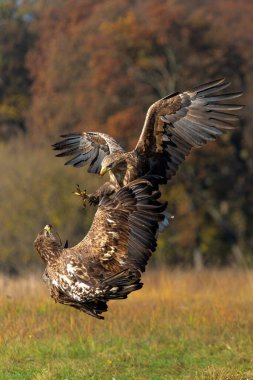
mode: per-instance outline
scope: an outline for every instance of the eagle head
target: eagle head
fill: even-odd
[[[60,240],[59,243],[52,232],[53,227],[49,224],[47,224],[44,228],[37,236],[34,242],[34,245],[37,251],[43,260],[47,262],[54,258],[58,256],[62,250],[62,245]],[[56,231],[57,237],[58,235]]]
[[[101,166],[100,175],[102,176],[109,171],[115,169],[120,169],[121,167],[126,165],[126,162],[121,152],[117,152],[109,155],[105,156],[101,164]]]
[[[53,237],[52,230],[53,226],[52,228],[52,225],[48,224],[44,227],[43,232],[44,236],[47,237]]]

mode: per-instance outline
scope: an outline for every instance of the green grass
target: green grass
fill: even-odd
[[[148,273],[144,279],[145,284],[144,289],[131,295],[128,300],[111,302],[105,321],[96,320],[70,308],[55,304],[49,299],[41,282],[31,279],[14,281],[3,279],[0,283],[1,288],[0,311],[1,334],[0,339],[0,380],[33,379],[39,380],[58,379],[102,379],[130,380],[195,379],[226,380],[253,379],[253,294],[252,290],[253,280],[253,273],[229,271],[196,273],[192,272],[164,272],[158,273]]]

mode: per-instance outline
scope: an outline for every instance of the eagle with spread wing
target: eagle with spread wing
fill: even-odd
[[[215,94],[231,85],[224,78],[201,85],[196,88],[180,93],[174,93],[163,98],[152,104],[148,110],[140,138],[134,150],[127,153],[112,137],[106,134],[94,132],[71,133],[62,136],[63,140],[53,145],[54,149],[62,151],[57,157],[74,156],[64,164],[80,168],[90,162],[88,172],[103,175],[109,171],[110,181],[102,185],[95,193],[88,196],[91,203],[97,204],[101,196],[112,194],[123,186],[136,179],[145,175],[155,174],[161,176],[164,184],[176,173],[179,167],[192,148],[199,147],[210,141],[214,140],[226,130],[234,128],[239,119],[237,115],[228,112],[242,109],[241,105],[233,104],[229,101],[242,95],[242,92]],[[80,196],[85,194],[78,189]]]
[[[142,288],[141,274],[144,270],[149,258],[156,247],[156,237],[159,226],[166,226],[168,222],[168,216],[165,211],[167,203],[161,203],[159,199],[161,194],[155,186],[155,182],[144,179],[138,179],[119,190],[113,199],[105,195],[101,200],[90,230],[81,242],[71,248],[64,248],[52,231],[52,226],[48,225],[39,233],[34,243],[39,254],[46,264],[44,279],[49,286],[51,297],[57,302],[68,305],[81,310],[96,318],[103,319],[102,313],[107,310],[107,301],[114,299],[125,299],[131,292]]]

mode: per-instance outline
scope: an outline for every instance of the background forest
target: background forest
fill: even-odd
[[[153,263],[201,267],[213,265],[250,264],[253,260],[253,193],[253,128],[251,118],[253,107],[253,92],[251,84],[253,77],[253,2],[233,0],[145,0],[32,0],[28,1],[1,0],[0,5],[0,152],[1,172],[0,195],[0,270],[14,274],[41,264],[33,248],[33,241],[36,235],[47,222],[55,225],[63,240],[69,239],[70,245],[75,244],[89,227],[94,212],[93,208],[82,209],[80,201],[71,194],[77,183],[91,192],[101,183],[101,179],[86,173],[86,168],[78,170],[63,166],[64,160],[56,159],[50,145],[57,141],[61,133],[75,131],[106,131],[128,148],[133,148],[141,130],[146,111],[151,103],[171,92],[187,89],[223,76],[232,81],[231,91],[245,91],[241,103],[245,104],[241,125],[234,133],[227,133],[217,141],[193,153],[170,184],[163,189],[165,198],[169,201],[168,210],[175,214],[175,219],[159,239],[159,249],[154,256]]]

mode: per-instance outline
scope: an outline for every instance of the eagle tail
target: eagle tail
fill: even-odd
[[[87,300],[83,302],[79,301],[76,301],[70,298],[66,295],[61,293],[61,297],[57,301],[63,304],[74,308],[84,312],[91,316],[92,316],[98,319],[104,319],[104,317],[100,315],[101,313],[106,312],[108,308],[106,300],[95,299],[92,301]]]
[[[98,319],[104,319],[104,317],[99,314],[106,312],[108,308],[107,303],[105,300],[95,300],[93,301],[87,301],[82,304],[81,310],[86,312],[87,314],[92,316]]]

